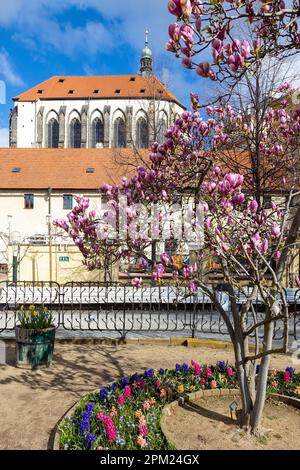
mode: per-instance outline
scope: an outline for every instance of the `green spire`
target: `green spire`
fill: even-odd
[[[153,56],[151,49],[149,47],[149,42],[148,37],[149,33],[146,29],[145,36],[145,46],[142,50],[141,64],[141,68],[140,71],[142,76],[147,77],[152,76],[153,74],[152,68]]]
[[[148,38],[149,32],[146,28],[145,36],[146,36],[145,42],[145,46],[148,46]]]

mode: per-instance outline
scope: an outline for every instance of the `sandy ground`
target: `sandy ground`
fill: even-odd
[[[173,346],[156,343],[139,342],[125,345],[56,343],[55,350],[54,363],[50,368],[37,371],[27,370],[16,368],[14,362],[15,349],[13,343],[7,343],[7,364],[0,366],[0,449],[44,449],[51,448],[53,437],[53,431],[57,422],[68,409],[86,393],[106,384],[118,377],[142,371],[147,368],[174,367],[175,363],[194,359],[200,362],[214,363],[218,360],[233,360],[232,350],[228,348],[215,348],[205,345],[198,347]],[[274,356],[272,360],[272,367],[283,368],[292,363],[290,357]]]
[[[167,435],[179,450],[271,450],[300,450],[300,410],[294,408],[283,403],[277,403],[272,400],[268,400],[265,407],[262,423],[262,433],[257,437],[249,436],[232,421],[230,415],[229,406],[235,398],[240,407],[240,397],[212,398],[196,400],[181,407],[175,408],[167,419]],[[179,432],[178,427],[179,421],[181,425]]]

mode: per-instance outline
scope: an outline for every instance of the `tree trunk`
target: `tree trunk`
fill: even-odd
[[[268,354],[262,358],[258,378],[258,383],[255,402],[253,410],[251,414],[250,425],[250,429],[251,433],[256,434],[260,427],[261,421],[262,416],[266,398],[266,394],[268,374],[271,356]],[[263,350],[264,352],[272,349],[274,326],[274,322],[270,322],[265,325],[264,334],[264,345]]]
[[[243,342],[237,339],[234,344],[235,356],[236,365],[238,377],[240,392],[241,392],[242,408],[241,420],[240,425],[245,428],[249,430],[250,420],[251,415],[253,408],[253,403],[250,392],[248,380],[246,367],[244,363],[243,364],[245,355],[243,350],[244,346]]]

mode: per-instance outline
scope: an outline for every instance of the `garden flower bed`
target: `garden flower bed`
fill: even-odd
[[[169,403],[177,399],[181,396],[201,390],[221,388],[226,389],[238,388],[237,374],[234,368],[223,361],[219,361],[215,366],[201,365],[192,360],[190,367],[186,362],[182,365],[176,364],[175,369],[169,370],[160,369],[158,370],[150,369],[141,374],[136,373],[129,377],[124,377],[106,387],[85,396],[75,408],[73,414],[61,422],[58,428],[60,449],[70,450],[143,449],[161,450],[173,448],[167,441],[161,429],[162,410]],[[292,367],[287,367],[285,371],[271,370],[269,374],[268,387],[268,392],[286,395],[292,397],[300,398],[300,373],[296,373]]]

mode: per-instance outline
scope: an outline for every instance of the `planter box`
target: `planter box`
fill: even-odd
[[[55,338],[55,326],[47,329],[37,330],[25,329],[17,326],[15,327],[16,343],[16,362],[18,367],[22,367],[34,369],[41,367],[47,367],[51,365],[53,358],[53,354]]]

